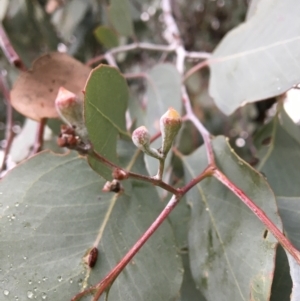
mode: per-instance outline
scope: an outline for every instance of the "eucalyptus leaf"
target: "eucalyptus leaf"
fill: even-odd
[[[260,159],[260,163],[258,167],[266,176],[276,196],[280,216],[281,216],[285,232],[288,237],[298,250],[300,250],[300,188],[298,184],[300,165],[300,152],[299,127],[291,122],[284,110],[281,110],[280,115],[276,117],[257,134],[255,141],[258,150],[258,155]],[[295,263],[290,257],[289,259],[294,289],[293,290],[293,298],[300,295],[300,291],[299,282],[300,266]],[[268,140],[268,144],[263,142]]]
[[[187,200],[191,207],[191,218],[189,236],[190,265],[193,277],[207,301],[219,300],[224,301],[256,300],[265,301],[269,300],[273,274],[275,253],[277,244],[276,239],[269,233],[258,219],[237,197],[214,178],[207,178],[201,182],[187,194]],[[257,204],[281,230],[281,223],[277,211],[275,198],[265,179],[235,154],[223,137],[220,136],[213,140],[213,147],[218,166],[225,175]],[[183,158],[186,180],[188,182],[201,172],[207,165],[205,149],[201,147],[191,155]]]
[[[279,245],[278,246],[276,254],[276,259],[275,266],[274,277],[272,285],[272,290],[271,294],[270,301],[289,301],[292,289],[292,282],[290,274],[290,269],[288,260],[287,255],[284,249]]]
[[[76,28],[84,18],[91,5],[90,1],[73,0],[71,1],[67,1],[64,6],[60,9],[54,12],[52,16],[52,22],[56,28],[60,33],[62,37],[65,41],[68,41],[74,33]]]
[[[2,300],[25,300],[29,299],[68,300],[85,287],[99,282],[120,260],[154,220],[162,208],[156,191],[152,185],[129,180],[123,184],[126,192],[120,195],[100,192],[105,181],[90,169],[85,159],[79,157],[72,153],[65,156],[59,156],[44,152],[23,163],[10,172],[0,183],[0,242],[0,283]],[[120,275],[111,288],[108,300],[150,300],[168,300],[178,295],[182,279],[181,262],[176,250],[174,237],[170,225],[165,222]],[[83,261],[84,254],[95,245],[99,251],[98,259],[93,269],[88,268]],[[140,172],[146,172],[140,156],[136,161],[132,162]]]
[[[167,63],[162,64],[158,64],[149,71],[147,75],[148,76],[147,85],[146,95],[147,101],[147,106],[146,125],[151,134],[155,134],[159,129],[159,119],[171,106],[180,113],[182,104],[181,101],[181,78],[175,66]]]
[[[133,28],[133,24],[130,10],[130,6],[128,0],[110,0],[110,6],[108,12],[109,13],[109,17],[114,27],[119,34],[125,36],[132,36],[134,33]]]
[[[229,32],[214,51],[210,64],[211,76],[209,87],[209,92],[222,112],[228,115],[234,112],[237,108],[246,103],[253,102],[276,96],[281,94],[300,82],[299,68],[300,52],[300,41],[299,37],[300,21],[299,15],[300,1],[288,0],[284,1],[278,0],[262,0],[257,3],[256,10],[250,18],[243,24]]]
[[[292,292],[291,297],[291,301],[296,301],[300,300],[300,269],[299,265],[295,260],[290,254],[287,254],[289,262],[290,268],[291,277],[293,282]]]
[[[169,219],[174,232],[178,248],[182,258],[184,271],[183,280],[178,301],[206,301],[200,291],[196,287],[196,285],[192,277],[190,267],[189,261],[188,240],[188,227],[190,220],[190,209],[186,202],[185,198],[183,198],[174,211],[170,214]]]
[[[116,34],[113,30],[106,26],[101,26],[103,25],[99,26],[94,30],[94,34],[96,38],[104,47],[109,48],[115,47],[118,46],[118,38]]]
[[[127,108],[128,96],[128,89],[126,81],[124,78],[116,68],[105,65],[100,65],[92,71],[87,81],[85,89],[85,95],[84,108],[85,122],[88,132],[89,137],[96,152],[112,162],[117,163],[117,158],[116,147],[119,134],[130,137],[126,130],[125,113]],[[108,180],[112,178],[110,169],[105,166],[91,157],[88,158],[92,168],[98,172],[102,176]]]

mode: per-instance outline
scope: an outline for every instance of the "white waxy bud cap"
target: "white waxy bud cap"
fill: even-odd
[[[150,142],[150,135],[146,127],[145,126],[141,126],[134,130],[134,131],[132,134],[132,140],[133,142],[138,148],[143,149],[148,146],[149,146]]]

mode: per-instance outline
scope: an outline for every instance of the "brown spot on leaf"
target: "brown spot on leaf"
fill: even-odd
[[[89,267],[93,268],[95,265],[97,261],[98,257],[98,249],[95,247],[91,249],[90,254],[89,252],[88,263]]]
[[[269,145],[272,139],[271,137],[266,137],[268,138],[263,139],[261,143],[263,144],[261,145]]]
[[[94,248],[89,249],[86,253],[83,259],[84,262],[91,268],[93,268],[95,265],[97,261],[98,257],[98,253],[99,253],[97,248],[96,247],[92,247]]]

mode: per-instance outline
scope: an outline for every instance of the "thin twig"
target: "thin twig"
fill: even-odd
[[[126,178],[131,178],[150,183],[154,185],[162,188],[176,195],[179,194],[178,190],[172,186],[166,183],[161,180],[154,177],[151,177],[127,171],[121,168],[115,164],[111,162],[96,152],[92,149],[89,153],[95,160],[99,161],[112,169],[117,169],[121,171],[125,174],[126,174]]]
[[[0,48],[1,46],[3,52],[10,63],[19,69],[23,71],[26,71],[27,68],[25,66],[23,62],[17,53],[14,49],[10,41],[2,24],[1,22],[0,27]]]
[[[44,139],[44,132],[47,121],[47,118],[42,118],[40,122],[39,123],[36,135],[35,141],[33,147],[33,149],[30,155],[32,155],[36,154],[42,150]]]
[[[190,100],[186,91],[185,85],[182,85],[182,97],[184,106],[186,110],[186,116],[184,116],[188,119],[193,123],[200,133],[203,139],[206,150],[209,165],[215,165],[215,162],[213,150],[211,141],[210,134],[208,131],[194,114],[191,105]]]
[[[123,75],[127,80],[131,79],[135,79],[140,78],[148,80],[149,78],[149,77],[146,73],[142,72],[139,72],[135,73],[124,73]]]
[[[203,61],[194,66],[186,72],[183,78],[183,82],[185,82],[191,75],[200,70],[210,65],[211,60],[208,59],[208,60]]]
[[[219,180],[223,184],[230,190],[240,199],[244,202],[246,206],[250,209],[275,237],[284,248],[291,254],[298,264],[300,264],[300,253],[284,235],[277,227],[267,216],[261,208],[256,205],[246,194],[233,183],[219,170],[215,169],[213,174],[215,178]]]
[[[186,52],[186,57],[190,59],[207,59],[211,58],[212,54],[207,52]]]
[[[201,174],[194,178],[188,183],[183,187],[179,189],[183,196],[185,194],[192,188],[197,184],[203,180],[204,178],[212,176],[215,169],[216,168],[212,165],[207,166],[205,169]]]
[[[175,51],[175,47],[174,46],[166,45],[157,45],[149,43],[132,43],[132,44],[116,47],[108,51],[104,54],[97,56],[89,60],[86,64],[90,66],[101,61],[106,60],[107,60],[107,55],[115,55],[119,53],[126,52],[138,49],[153,51],[167,52],[171,52]]]
[[[107,53],[104,55],[106,60],[108,63],[108,64],[117,68],[118,68],[118,66],[114,57],[109,51],[108,53]]]
[[[0,87],[1,91],[6,103],[6,132],[5,136],[6,142],[6,146],[4,152],[3,160],[0,168],[0,172],[1,172],[5,169],[7,157],[10,151],[11,146],[14,139],[15,134],[13,130],[13,109],[11,105],[10,99],[10,95],[7,83],[3,75],[0,72]]]

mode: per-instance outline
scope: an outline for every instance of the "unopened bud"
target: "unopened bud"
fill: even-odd
[[[150,135],[146,127],[144,126],[139,126],[132,134],[132,140],[133,142],[138,148],[143,149],[148,146],[149,146],[150,142]]]
[[[55,101],[56,108],[63,121],[65,121],[69,126],[75,126],[77,134],[83,138],[87,137],[87,132],[86,128],[84,124],[83,109],[83,101],[78,98],[75,94],[68,90],[63,87],[60,87]]]
[[[177,134],[180,129],[182,122],[182,120],[179,114],[175,109],[171,108],[169,108],[167,112],[161,117],[160,122],[160,127],[162,135],[162,144],[161,151],[164,156],[166,156],[170,149],[172,145],[173,141]]]
[[[123,188],[121,184],[118,180],[114,179],[114,180],[110,182],[111,181],[107,181],[103,187],[102,191],[105,192],[113,192],[118,193],[123,191]]]
[[[112,173],[112,177],[115,179],[120,181],[128,178],[129,176],[127,171],[126,173],[126,171],[119,168],[114,168],[113,172]]]

